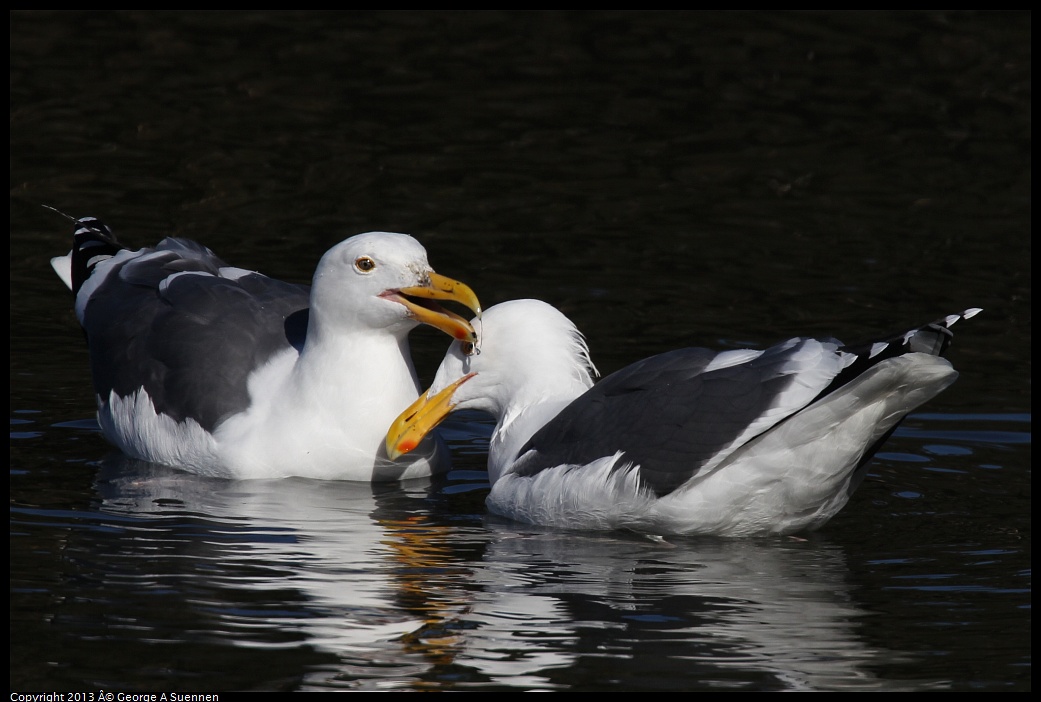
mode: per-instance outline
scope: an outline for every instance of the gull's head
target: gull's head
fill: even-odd
[[[516,300],[493,306],[472,321],[478,336],[477,342],[456,341],[451,344],[430,388],[394,422],[388,433],[387,452],[390,457],[398,457],[410,451],[452,411],[466,409],[484,411],[499,419],[519,408],[529,407],[552,398],[574,398],[591,387],[596,370],[591,361],[585,340],[572,322],[556,308],[537,300]]]
[[[452,301],[462,304],[480,316],[481,310],[477,297],[469,287],[460,282],[435,273],[428,262],[426,250],[417,240],[405,233],[371,232],[352,237],[331,248],[322,258],[315,272],[311,301],[312,314],[320,317],[324,322],[375,329],[386,329],[396,334],[404,334],[420,323],[428,324],[443,331],[458,340],[473,343],[476,339],[472,324],[456,314],[441,307],[437,300]]]

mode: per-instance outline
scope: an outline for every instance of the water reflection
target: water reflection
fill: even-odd
[[[246,651],[295,651],[297,685],[304,688],[454,689],[488,685],[547,690],[571,688],[579,678],[605,687],[667,689],[718,688],[796,690],[835,689],[894,689],[894,684],[877,678],[870,669],[897,656],[863,642],[857,621],[865,614],[849,593],[843,549],[816,540],[648,540],[638,536],[561,533],[489,520],[485,524],[445,526],[430,509],[431,485],[425,481],[393,489],[305,480],[237,482],[204,478],[113,455],[104,462],[95,481],[104,531],[112,537],[102,570],[104,588],[136,591],[135,602],[149,602],[141,591],[184,598],[178,616],[133,603],[109,611],[127,624],[109,635],[188,644],[200,640]],[[220,658],[242,658],[225,650]]]
[[[847,572],[841,548],[793,540],[705,540],[669,542],[604,536],[542,532],[517,533],[512,525],[495,527],[496,541],[488,547],[470,620],[478,624],[468,637],[467,661],[484,674],[498,681],[527,680],[533,685],[552,687],[562,668],[569,668],[567,680],[586,679],[630,689],[746,688],[763,690],[896,689],[893,683],[877,678],[870,669],[897,656],[862,642],[857,621],[865,615],[847,590]],[[526,655],[511,655],[521,645]]]
[[[118,552],[109,554],[108,576],[116,586],[181,591],[191,625],[166,628],[163,618],[137,611],[137,628],[153,630],[148,637],[175,642],[216,638],[235,647],[249,649],[310,649],[333,653],[342,661],[385,660],[402,676],[411,677],[440,662],[442,645],[416,645],[417,633],[435,627],[462,606],[437,585],[440,576],[467,577],[469,570],[445,545],[446,527],[429,523],[420,506],[428,486],[425,481],[381,493],[366,485],[297,479],[276,481],[230,481],[204,478],[114,455],[104,461],[96,482],[102,514],[121,518],[110,524],[120,531]],[[332,658],[304,656],[306,666],[332,663]],[[365,677],[365,671],[355,670],[353,677]]]

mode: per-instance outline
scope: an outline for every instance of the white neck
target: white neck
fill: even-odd
[[[536,432],[558,413],[570,401],[546,403],[525,408],[515,415],[506,417],[498,423],[489,444],[488,470],[490,483],[494,485],[517,459],[519,451]]]
[[[406,334],[399,338],[388,331],[371,331],[367,334],[327,333],[311,325],[303,352],[286,351],[257,373],[250,385],[251,407],[241,418],[233,418],[220,428],[220,434],[237,440],[234,445],[248,447],[248,452],[225,459],[229,462],[249,464],[253,473],[270,472],[274,478],[291,466],[294,474],[322,477],[368,480],[374,469],[374,456],[381,455],[386,431],[397,414],[418,397],[418,382],[410,359]]]

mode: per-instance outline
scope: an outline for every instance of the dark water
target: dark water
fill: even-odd
[[[11,690],[69,692],[283,690],[1030,690],[1030,13],[1009,13],[64,13],[15,11],[11,17]],[[977,305],[986,311],[957,330],[951,359],[963,374],[956,385],[911,417],[874,462],[870,476],[841,515],[808,540],[678,540],[660,544],[624,534],[565,534],[502,522],[485,516],[484,417],[459,417],[446,427],[457,469],[442,480],[385,488],[302,480],[241,482],[207,480],[113,457],[95,426],[85,352],[67,294],[47,263],[69,247],[69,223],[39,205],[102,218],[135,247],[171,234],[198,238],[234,264],[305,282],[325,248],[361,230],[407,231],[424,241],[436,269],[472,284],[486,305],[517,297],[540,297],[562,308],[585,331],[601,372],[679,345],[761,346],[795,334],[833,334],[850,341]],[[419,329],[413,336],[417,368],[429,380],[444,348],[443,337]]]

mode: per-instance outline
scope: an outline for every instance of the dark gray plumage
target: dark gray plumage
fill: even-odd
[[[565,464],[583,465],[621,451],[625,461],[636,465],[641,483],[661,497],[689,481],[707,462],[742,435],[753,422],[777,407],[780,399],[798,379],[799,356],[811,339],[794,339],[767,349],[745,363],[704,371],[720,353],[704,348],[680,349],[641,360],[602,379],[537,431],[521,450],[513,473],[524,477]],[[965,315],[954,315],[915,329],[875,341],[845,346],[834,340],[821,340],[828,352],[845,356],[832,381],[810,401],[820,400],[882,361],[912,351],[942,356],[954,336],[948,327]],[[860,465],[865,464],[897,425],[863,455]],[[766,423],[757,434],[771,429],[778,421]],[[782,421],[800,408],[793,407],[777,420]]]
[[[639,361],[599,381],[592,389],[574,400],[525,444],[515,471],[517,475],[529,475],[564,464],[583,464],[622,451],[626,460],[637,464],[642,482],[660,496],[683,484],[707,461],[739,437],[754,420],[775,404],[777,397],[787,391],[796,376],[780,373],[777,369],[790,361],[793,350],[777,347],[744,364],[703,372],[718,353],[702,348],[681,349]]]
[[[90,350],[92,375],[96,394],[106,398],[111,390],[124,397],[144,388],[157,411],[179,422],[190,416],[210,432],[226,417],[245,410],[251,404],[246,384],[249,373],[289,346],[301,348],[307,325],[286,325],[308,309],[309,286],[287,283],[254,273],[231,268],[206,247],[184,239],[167,238],[153,249],[144,249],[142,255],[113,263],[104,281],[98,282],[84,308],[83,323]]]

